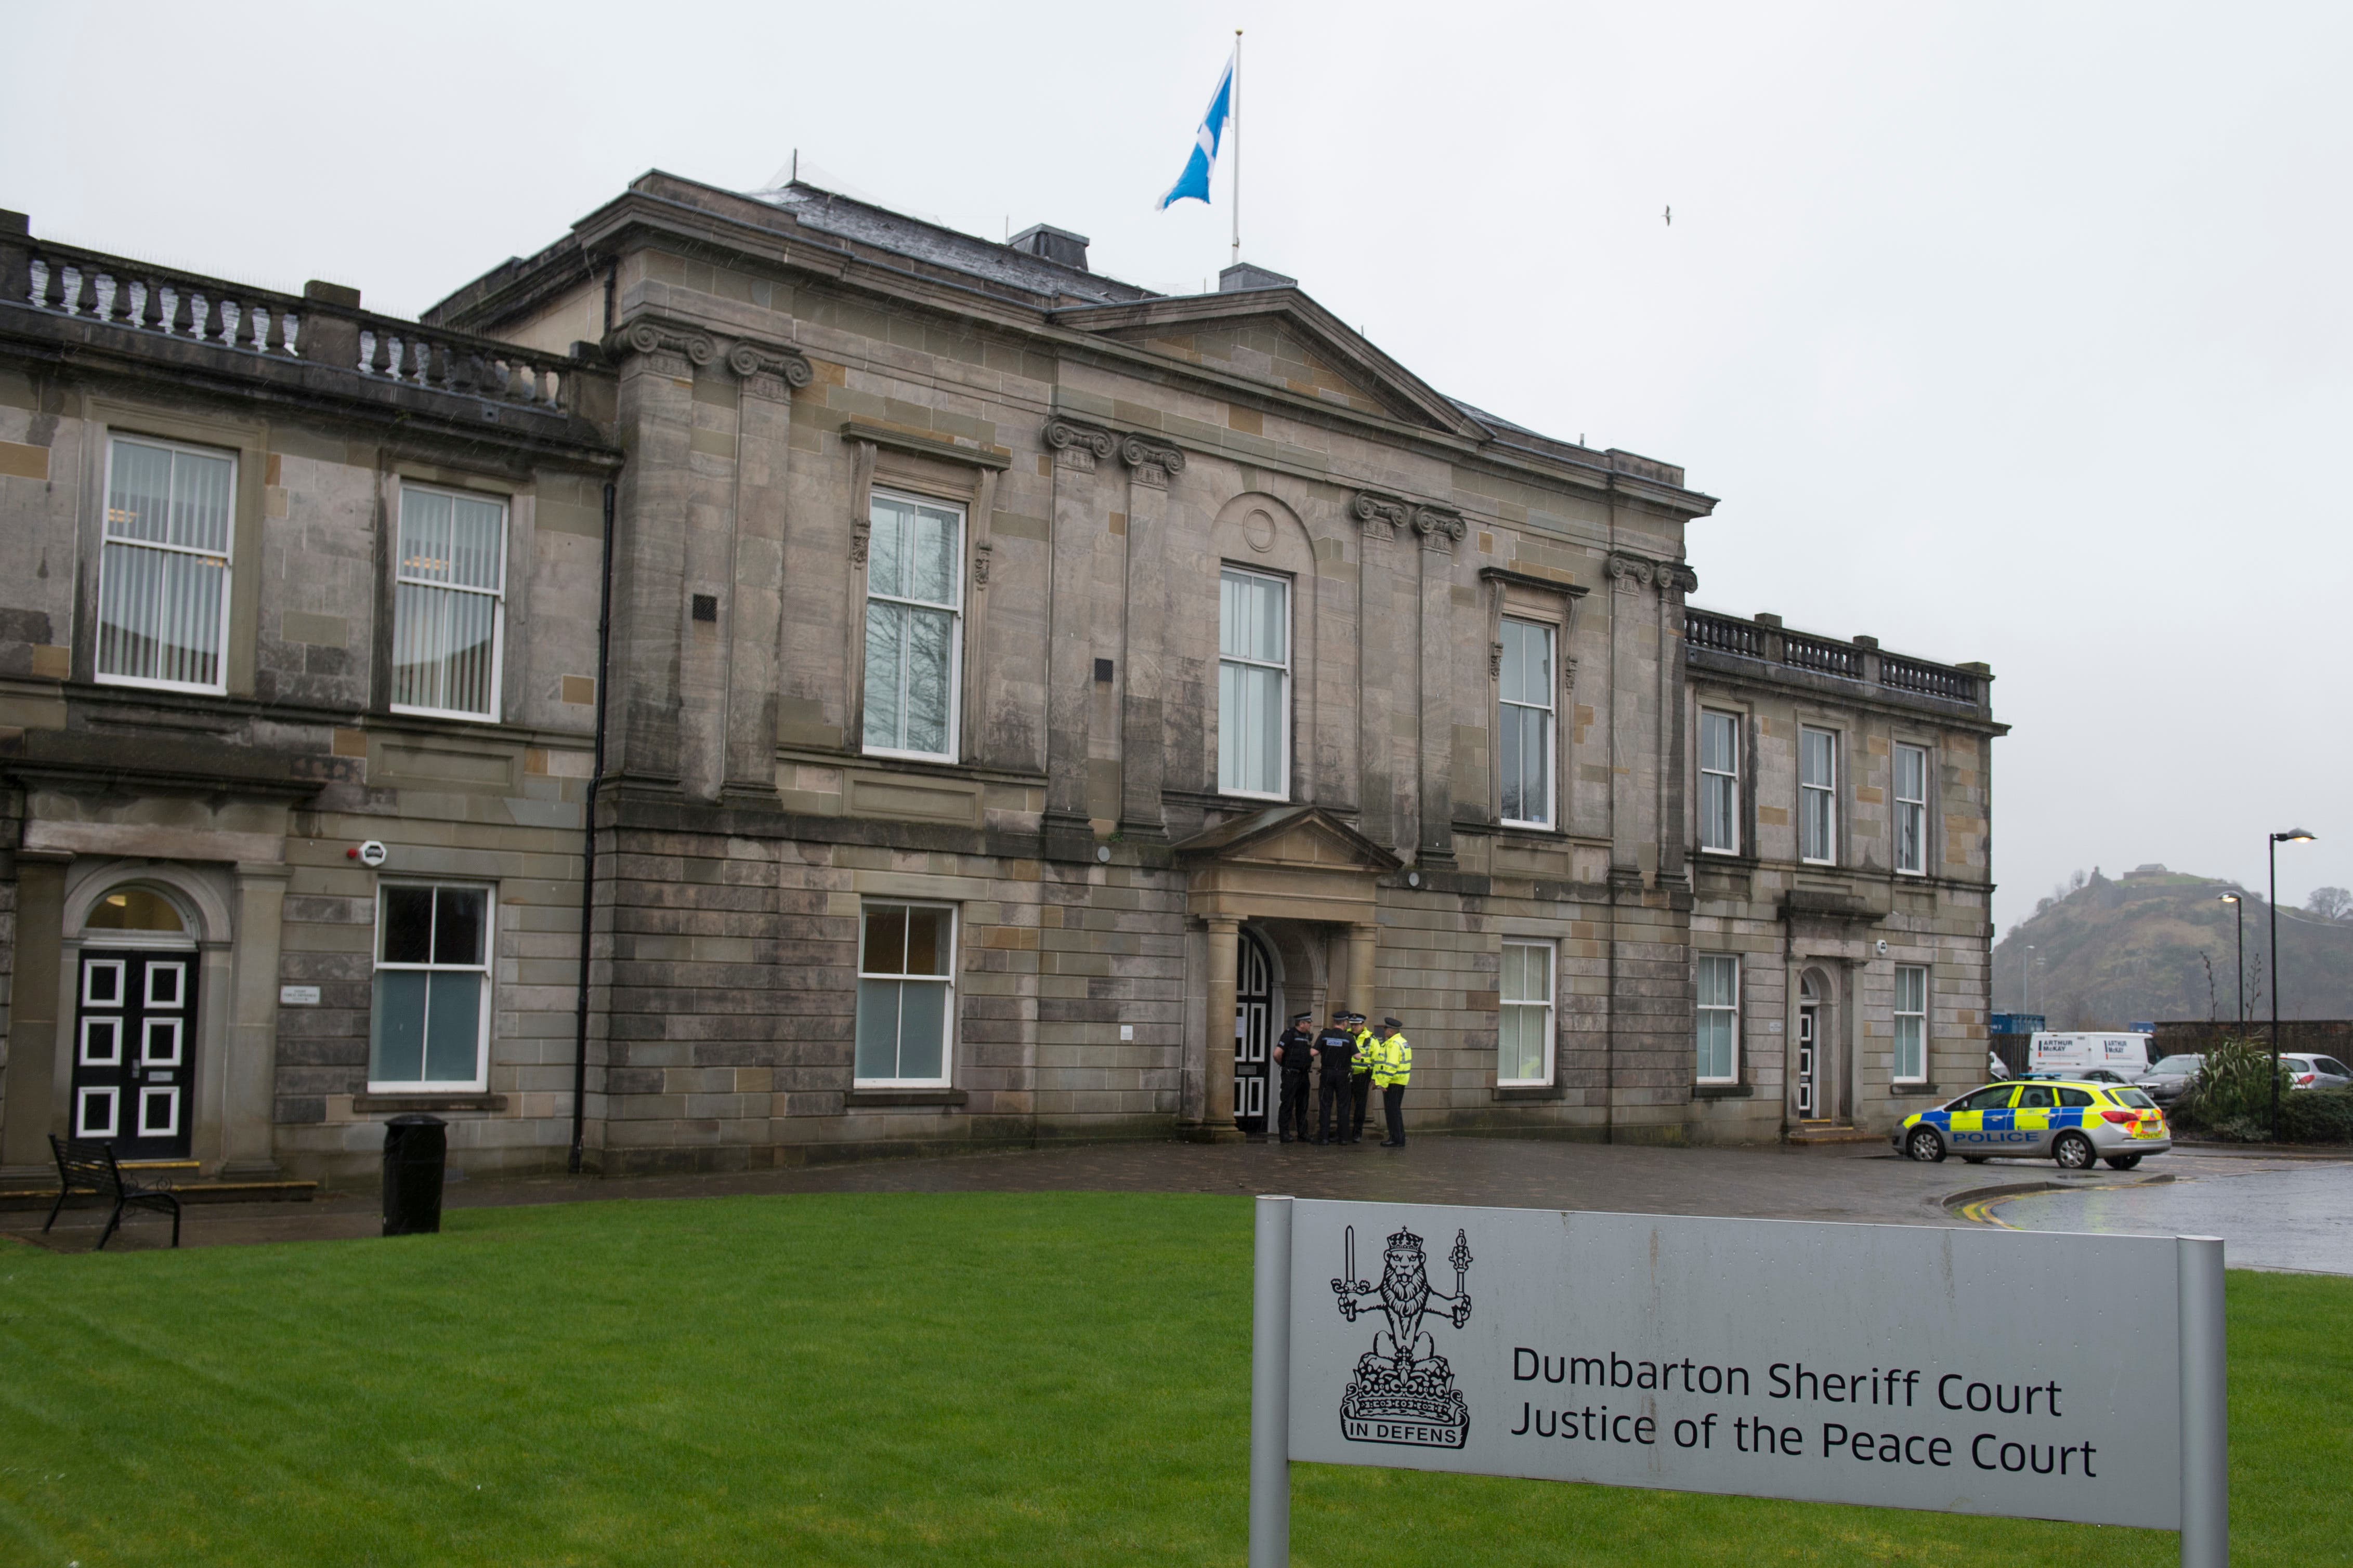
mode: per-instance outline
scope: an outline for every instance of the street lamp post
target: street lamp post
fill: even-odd
[[[2269,834],[2270,908],[2268,913],[2270,920],[2272,1015],[2270,1036],[2272,1071],[2270,1139],[2276,1143],[2279,1134],[2279,987],[2277,943],[2276,847],[2281,842],[2309,843],[2316,836],[2300,828]]]
[[[2233,906],[2237,919],[2237,955],[2235,970],[2238,994],[2237,1019],[2242,1032],[2246,1022],[2246,1013],[2243,970],[2243,900],[2241,895],[2234,893],[2221,894],[2221,900]]]

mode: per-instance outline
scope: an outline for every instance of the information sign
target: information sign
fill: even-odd
[[[1288,1459],[1390,1467],[2184,1530],[2185,1563],[2221,1510],[2221,1244],[2152,1237],[1261,1199],[1255,1426],[1279,1456],[1253,1483],[1254,1498]],[[1282,1376],[1267,1367],[1271,1330]]]

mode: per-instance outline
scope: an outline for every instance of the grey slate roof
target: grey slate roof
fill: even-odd
[[[1094,303],[1121,303],[1155,297],[1151,291],[923,220],[901,215],[798,181],[752,195],[788,211],[801,226],[1003,285]]]

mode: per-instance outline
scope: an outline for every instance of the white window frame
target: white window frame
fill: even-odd
[[[393,712],[488,723],[501,722],[502,713],[506,590],[509,575],[509,553],[512,532],[512,506],[510,497],[495,493],[401,480],[395,499],[393,612],[396,645],[393,652],[394,681],[398,679],[397,628],[400,623],[399,598],[404,586],[476,595],[492,599],[491,658],[488,711],[478,711],[390,702]],[[496,591],[406,575],[398,554],[406,496],[412,491],[499,506],[501,512],[497,556],[499,563],[499,586]]]
[[[1546,673],[1544,701],[1540,704],[1505,699],[1500,679],[1497,687],[1499,721],[1503,713],[1514,710],[1542,712],[1541,742],[1545,780],[1544,816],[1518,818],[1502,816],[1503,781],[1498,778],[1497,799],[1499,818],[1504,826],[1551,831],[1555,826],[1558,795],[1557,734],[1559,628],[1551,623],[1521,616],[1502,617],[1503,627],[1518,626],[1539,634],[1545,638]]]
[[[858,915],[856,984],[871,980],[934,984],[943,985],[941,1071],[935,1079],[870,1078],[856,1076],[857,997],[852,994],[852,1056],[854,1089],[943,1089],[952,1086],[955,1072],[958,1030],[957,982],[961,914],[958,905],[936,900],[883,896],[860,900]],[[876,905],[946,910],[948,917],[946,938],[946,971],[944,975],[867,971],[865,965],[864,940],[869,909]]]
[[[459,879],[380,879],[375,896],[375,929],[372,951],[368,1093],[398,1094],[476,1093],[486,1091],[492,1018],[495,1011],[496,911],[498,907],[497,886]],[[374,1079],[374,976],[383,972],[478,973],[482,980],[476,1054],[476,1075],[470,1080],[438,1079],[385,1080]],[[479,891],[483,894],[482,960],[475,965],[430,963],[391,963],[383,958],[385,931],[384,894],[403,888]]]
[[[1801,724],[1799,734],[1798,779],[1798,846],[1799,861],[1806,864],[1838,865],[1839,834],[1838,807],[1839,731],[1826,727]],[[1806,782],[1808,740],[1817,735],[1824,739],[1830,771],[1827,782],[1813,784]],[[1806,842],[1810,812],[1816,797],[1820,797],[1825,823],[1826,854],[1808,854]]]
[[[942,603],[875,591],[871,574],[866,578],[864,601],[856,607],[860,619],[860,667],[857,675],[860,698],[860,743],[861,755],[933,762],[955,762],[961,758],[962,667],[967,553],[970,548],[971,510],[965,502],[877,484],[870,488],[868,500],[870,553],[874,505],[879,500],[954,512],[958,520],[955,547],[952,553],[955,579],[951,598]],[[949,616],[948,664],[944,685],[948,710],[944,751],[935,752],[874,745],[865,741],[864,723],[867,671],[873,651],[865,644],[864,623],[868,604],[878,601],[909,608],[945,613]],[[902,645],[901,662],[901,710],[903,715],[907,664]]]
[[[1732,979],[1732,1001],[1727,1005],[1694,1005],[1694,1082],[1702,1086],[1731,1085],[1739,1083],[1743,1044],[1741,1025],[1743,970],[1740,955],[1736,953],[1703,952],[1696,955],[1699,964],[1725,963],[1730,965]],[[1720,1076],[1698,1073],[1699,1027],[1713,1015],[1728,1015],[1730,1046],[1728,1072]],[[1695,996],[1698,977],[1694,975]]]
[[[1549,1087],[1555,1080],[1557,1030],[1558,983],[1557,944],[1546,940],[1506,938],[1502,945],[1507,954],[1514,947],[1539,952],[1544,955],[1546,998],[1541,1005],[1502,998],[1499,973],[1497,1088]],[[1541,1072],[1534,1078],[1505,1077],[1502,1068],[1500,1021],[1505,1011],[1541,1012],[1543,1048]]]
[[[1281,721],[1279,788],[1270,793],[1228,786],[1224,778],[1222,738],[1225,717],[1222,701],[1222,674],[1219,679],[1219,745],[1213,748],[1218,755],[1218,795],[1228,797],[1286,802],[1291,798],[1293,652],[1295,583],[1288,576],[1221,563],[1217,647],[1219,670],[1229,664],[1254,669],[1272,669],[1278,672]],[[1223,585],[1228,577],[1271,583],[1283,593],[1282,658],[1279,663],[1224,653]]]
[[[1928,965],[1897,964],[1894,970],[1891,1033],[1891,1080],[1901,1085],[1928,1082],[1931,1004],[1933,977]],[[1918,1058],[1915,1071],[1905,1071],[1905,1027],[1907,1021],[1916,1024]],[[1919,1005],[1915,1010],[1905,1008],[1904,980],[1908,973],[1918,975]]]
[[[1932,757],[1928,747],[1907,742],[1896,742],[1891,761],[1891,858],[1897,875],[1926,876],[1929,854],[1928,837],[1929,817],[1928,807]],[[1905,758],[1908,752],[1919,758],[1919,795],[1908,798],[1902,793]],[[1913,864],[1905,864],[1904,826],[1907,811],[1916,815],[1916,831],[1912,839],[1916,857]]]
[[[1745,836],[1741,807],[1742,715],[1736,712],[1704,708],[1700,710],[1697,754],[1699,778],[1697,838],[1701,854],[1742,855]],[[1709,786],[1712,780],[1723,780],[1730,797],[1728,816],[1731,839],[1728,845],[1707,843]],[[1707,768],[1705,739],[1710,721],[1720,721],[1731,733],[1731,771]]]
[[[95,628],[90,668],[96,683],[144,689],[216,694],[226,694],[235,581],[240,472],[237,451],[130,432],[109,432],[105,477],[100,500],[100,519],[98,615],[103,616],[107,546],[116,542],[131,547],[219,560],[221,575],[216,669],[220,679],[209,683],[186,682],[107,672],[101,668],[104,631],[102,617]],[[112,481],[117,450],[127,443],[225,461],[229,464],[229,507],[225,548],[218,552],[133,539],[116,540],[108,531],[111,521]]]

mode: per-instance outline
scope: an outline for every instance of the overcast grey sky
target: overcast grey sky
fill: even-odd
[[[2352,560],[2338,462],[2353,416],[2347,159],[2353,147],[2353,8],[2235,5],[1313,5],[1237,0],[1222,7],[759,4],[280,5],[59,5],[9,0],[9,88],[0,101],[0,205],[30,211],[37,233],[280,286],[319,276],[361,286],[375,308],[411,313],[507,256],[535,250],[649,166],[737,189],[764,185],[794,151],[866,195],[986,234],[1043,220],[1091,235],[1096,269],[1166,290],[1195,290],[1227,260],[1225,205],[1156,214],[1239,26],[1244,27],[1244,257],[1280,269],[1440,389],[1534,427],[1678,461],[1722,506],[1691,531],[1699,603],[1952,661],[1990,661],[1998,712],[2016,731],[1995,747],[1997,920],[2006,929],[2073,868],[2161,862],[2261,885],[2267,830],[2307,826],[2322,841],[2282,851],[2283,900],[2353,879],[2353,732],[2344,718]]]

